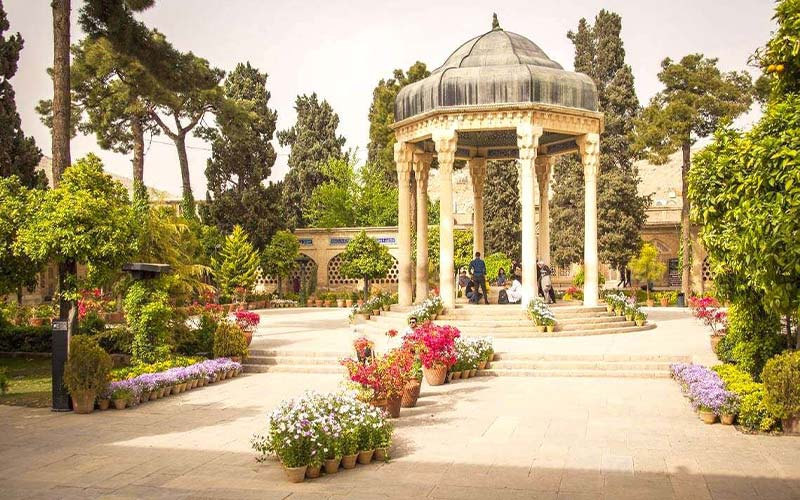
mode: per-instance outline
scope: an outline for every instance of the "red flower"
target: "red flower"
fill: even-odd
[[[386,334],[388,337],[393,338],[397,336],[398,332],[396,329],[390,329]]]
[[[456,361],[455,339],[461,336],[458,329],[449,325],[441,326],[430,323],[425,323],[404,337],[404,343],[403,348],[408,351],[418,353],[421,362],[427,369],[442,364],[451,367]]]
[[[235,313],[236,321],[238,325],[242,330],[247,331],[253,331],[260,322],[260,316],[256,313],[249,311],[244,310],[240,310]]]

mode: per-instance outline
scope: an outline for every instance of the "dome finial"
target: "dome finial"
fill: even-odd
[[[501,28],[499,24],[498,18],[496,13],[493,13],[492,26],[492,30],[500,30]]]

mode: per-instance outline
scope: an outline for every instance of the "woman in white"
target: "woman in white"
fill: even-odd
[[[515,275],[513,280],[509,287],[507,283],[506,293],[510,304],[511,303],[520,303],[522,296],[522,290],[521,283],[516,275]]]

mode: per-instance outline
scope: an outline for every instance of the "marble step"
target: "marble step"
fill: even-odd
[[[318,357],[308,356],[255,356],[249,355],[245,361],[245,364],[268,365],[314,365],[339,366],[339,358]]]
[[[248,373],[265,373],[269,372],[294,373],[336,374],[341,375],[345,375],[345,369],[340,366],[314,365],[268,365],[244,364],[244,371]]]
[[[581,336],[615,334],[645,331],[655,328],[655,324],[649,323],[639,327],[632,322],[620,323],[619,326],[615,322],[613,327],[604,324],[602,328],[591,329],[559,330],[550,333],[546,332],[538,332],[532,325],[522,326],[484,326],[480,327],[470,326],[463,326],[456,323],[445,323],[456,326],[464,336],[488,336],[507,338],[528,338],[551,337]],[[358,325],[363,331],[374,333],[383,333],[392,328],[400,330],[405,325],[369,321]]]
[[[541,370],[537,369],[529,370],[508,369],[503,370],[487,369],[478,372],[478,375],[489,376],[512,377],[591,377],[614,378],[669,378],[671,373],[667,370],[609,370],[605,371],[601,370],[583,370],[571,369]]]
[[[493,361],[487,369],[494,370],[586,370],[609,371],[664,371],[669,372],[670,363],[666,362],[656,362],[608,361],[565,361],[561,360],[539,361],[528,361],[519,360],[515,361]]]

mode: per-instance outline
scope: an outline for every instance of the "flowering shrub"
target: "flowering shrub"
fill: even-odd
[[[461,336],[457,328],[450,326],[442,326],[425,323],[403,337],[404,349],[416,353],[425,368],[432,368],[438,365],[452,366],[457,360],[457,355],[455,347],[455,339]]]
[[[678,363],[670,366],[673,378],[680,382],[685,395],[691,399],[694,409],[709,411],[719,415],[732,404],[732,400],[736,400],[737,396],[725,389],[723,381],[717,373],[703,366],[690,363]]]
[[[392,426],[385,418],[381,410],[358,400],[350,394],[340,393],[321,394],[308,392],[299,398],[284,401],[269,415],[266,435],[256,435],[252,441],[252,446],[259,454],[260,461],[270,454],[277,456],[286,467],[301,467],[305,465],[318,465],[325,459],[340,458],[344,455],[352,455],[360,451],[388,446],[391,441]]]
[[[350,380],[372,391],[372,397],[376,399],[391,399],[401,396],[404,386],[412,379],[413,355],[405,349],[394,349],[379,358],[372,357],[363,363],[348,357],[339,362],[346,367]]]
[[[423,323],[427,321],[435,319],[435,317],[443,312],[444,306],[441,297],[437,294],[433,294],[415,308],[408,316],[408,318],[415,317],[419,323]]]
[[[555,317],[552,311],[546,303],[539,297],[535,297],[528,303],[528,315],[535,325],[540,326],[551,326],[555,325]]]
[[[459,371],[477,369],[478,365],[481,360],[482,348],[481,340],[476,338],[468,338],[460,337],[455,340],[455,346],[457,354],[457,361],[451,368],[452,371]]]
[[[690,297],[688,301],[692,314],[704,324],[712,330],[712,335],[717,336],[721,336],[725,335],[727,327],[727,312],[721,309],[718,301],[712,297]]]
[[[604,299],[606,303],[610,305],[614,310],[623,310],[628,298],[626,296],[623,292],[616,292],[607,294]]]
[[[242,331],[249,332],[254,331],[260,322],[260,317],[257,313],[250,311],[244,310],[240,310],[235,312],[235,321]]]

